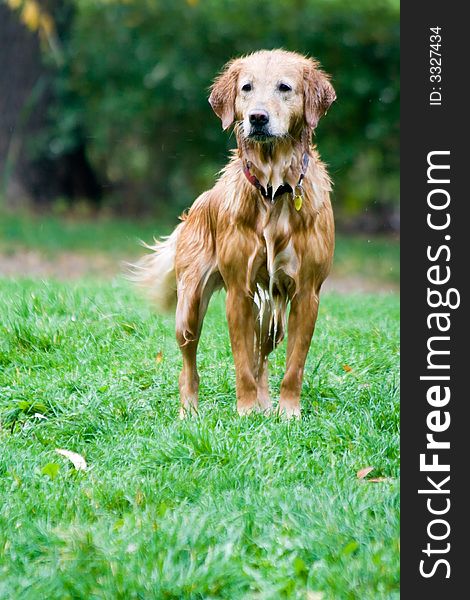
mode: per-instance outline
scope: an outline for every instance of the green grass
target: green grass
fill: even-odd
[[[400,253],[399,242],[396,238],[384,237],[378,237],[348,236],[336,234],[335,254],[332,273],[337,277],[354,277],[359,276],[370,280],[374,282],[391,283],[398,286],[400,279]]]
[[[294,423],[259,415],[239,419],[235,412],[234,372],[221,294],[213,300],[205,323],[200,352],[201,396],[199,417],[179,422],[177,384],[180,361],[171,318],[156,317],[123,281],[63,283],[0,280],[0,598],[17,599],[269,599],[295,598],[327,600],[399,598],[399,510],[398,299],[396,295],[325,295],[307,365],[302,397],[303,419]],[[272,357],[271,386],[276,397],[283,371],[285,343]],[[72,450],[85,456],[89,469],[78,473],[70,462],[55,452],[56,447]],[[358,480],[356,472],[367,465],[376,467],[371,476],[387,478],[380,484]]]
[[[134,255],[140,251],[138,244],[139,239],[151,241],[153,235],[160,235],[168,232],[174,225],[168,225],[168,221],[160,222],[147,219],[135,220],[102,217],[92,218],[81,218],[76,216],[64,217],[45,215],[2,213],[0,217],[0,251],[9,252],[19,248],[38,250],[49,256],[61,251],[75,251],[89,253],[103,252],[111,255],[128,254]]]
[[[59,217],[48,215],[17,214],[3,213],[0,217],[0,252],[12,253],[19,249],[30,249],[42,252],[47,256],[53,256],[60,251],[78,252],[91,255],[97,252],[106,254],[118,260],[133,257],[141,253],[138,243],[140,239],[150,242],[154,236],[166,234],[176,225],[177,219],[152,220],[146,219],[136,220],[109,218],[86,219]],[[337,234],[333,274],[340,277],[358,276],[367,278],[375,282],[398,285],[399,279],[399,244],[397,239],[386,237],[356,237]]]

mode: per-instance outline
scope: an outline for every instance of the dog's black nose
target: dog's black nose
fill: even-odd
[[[259,109],[254,111],[250,112],[249,117],[250,124],[256,127],[260,127],[266,125],[269,120],[269,116],[267,112],[263,110]]]

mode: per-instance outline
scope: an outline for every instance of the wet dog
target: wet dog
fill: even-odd
[[[329,197],[331,182],[312,142],[312,135],[319,120],[337,97],[329,79],[316,61],[291,52],[275,50],[258,52],[229,62],[212,85],[209,101],[225,130],[234,124],[238,147],[212,189],[201,194],[170,237],[151,246],[152,253],[143,258],[135,267],[135,279],[152,290],[157,307],[167,309],[176,303],[176,336],[184,360],[179,382],[182,416],[197,411],[199,378],[196,365],[196,353],[204,317],[212,293],[223,286],[227,290],[226,311],[236,372],[237,411],[241,414],[272,408],[268,387],[268,355],[284,337],[289,303],[287,355],[286,371],[281,384],[278,410],[288,417],[300,416],[300,396],[305,362],[316,322],[321,287],[330,270],[334,248],[334,221]]]

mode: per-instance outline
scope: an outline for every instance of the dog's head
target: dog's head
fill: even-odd
[[[256,142],[272,142],[279,138],[295,135],[302,128],[314,129],[331,104],[336,99],[336,95],[327,75],[319,69],[319,65],[315,60],[306,58],[296,53],[279,50],[267,51],[263,50],[242,58],[235,59],[228,63],[213,84],[209,100],[214,111],[221,119],[223,128],[227,129],[235,121],[240,121],[242,136]]]

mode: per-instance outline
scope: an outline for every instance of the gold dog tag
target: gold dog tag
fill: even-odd
[[[294,204],[296,211],[300,211],[303,201],[302,195],[296,195],[294,199]]]

